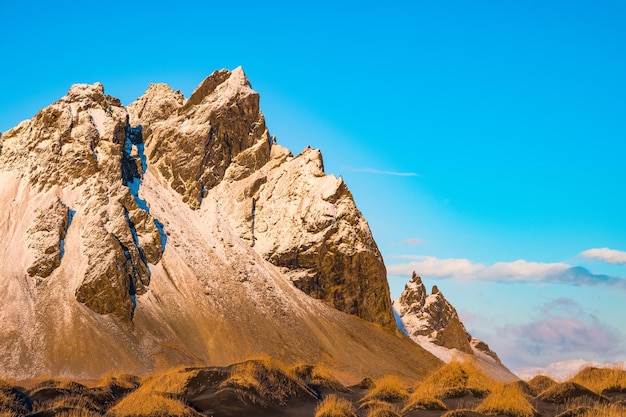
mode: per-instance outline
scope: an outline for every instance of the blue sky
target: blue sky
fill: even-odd
[[[392,296],[397,297],[414,268],[428,285],[436,284],[460,311],[470,331],[485,339],[512,369],[576,358],[605,361],[626,361],[626,254],[626,76],[626,0],[570,1],[464,1],[360,2],[358,7],[327,1],[296,5],[273,1],[205,2],[74,2],[30,4],[0,0],[0,131],[5,131],[65,94],[72,83],[101,81],[108,93],[128,104],[143,93],[150,82],[165,82],[189,95],[202,79],[216,69],[243,66],[260,98],[270,131],[296,154],[307,145],[322,149],[327,172],[343,176],[372,229],[388,267]]]

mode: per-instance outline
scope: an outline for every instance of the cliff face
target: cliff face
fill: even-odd
[[[271,139],[259,106],[259,98],[240,68],[233,71],[217,71],[203,81],[189,98],[163,84],[152,84],[143,96],[126,108],[118,100],[105,94],[102,84],[74,85],[66,96],[0,136],[0,200],[3,214],[0,218],[0,283],[7,290],[0,295],[0,374],[19,377],[52,373],[73,376],[97,376],[116,368],[135,373],[180,363],[210,362],[225,364],[265,353],[288,359],[327,358],[344,367],[382,360],[389,366],[417,370],[437,362],[420,348],[408,347],[420,360],[403,358],[406,341],[366,322],[393,329],[394,322],[384,264],[368,227],[343,180],[325,174],[320,151],[308,148],[296,157]],[[386,359],[375,359],[387,344],[392,351]]]
[[[198,209],[206,197],[219,196],[221,209],[227,213],[230,223],[266,260],[281,267],[298,288],[340,310],[388,327],[394,324],[383,261],[366,222],[356,207],[348,189],[341,179],[325,175],[320,151],[307,148],[296,158],[285,148],[273,144],[259,108],[259,95],[252,90],[242,70],[237,68],[234,72],[219,71],[204,80],[187,101],[181,101],[178,94],[164,86],[152,85],[141,98],[129,106],[131,122],[142,126],[147,160],[192,209]]]
[[[123,175],[130,160],[132,130],[127,122],[127,113],[118,100],[105,95],[102,84],[89,85],[74,85],[63,98],[3,135],[0,167],[6,179],[3,183],[3,192],[11,194],[11,183],[15,184],[12,201],[28,207],[35,217],[20,211],[26,208],[9,205],[7,212],[19,217],[5,220],[6,228],[28,227],[24,235],[29,243],[27,250],[18,251],[13,261],[20,259],[28,274],[28,286],[39,285],[59,267],[66,252],[72,251],[71,260],[76,268],[82,266],[83,262],[77,262],[78,255],[86,261],[75,290],[75,298],[99,314],[113,314],[123,320],[129,321],[133,315],[135,295],[144,293],[150,279],[149,262],[157,264],[162,254],[161,240],[155,221],[146,210],[138,207],[129,184],[134,175]],[[64,246],[70,225],[76,219],[79,231],[78,248]],[[17,236],[9,236],[10,241],[15,243]]]

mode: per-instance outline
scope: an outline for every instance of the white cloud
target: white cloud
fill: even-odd
[[[420,176],[416,173],[412,172],[402,172],[390,171],[378,170],[370,168],[360,168],[356,169],[350,169],[351,171],[356,172],[361,172],[374,174],[387,175],[407,177],[415,177]]]
[[[389,275],[402,276],[411,276],[413,271],[422,276],[442,279],[471,280],[508,283],[513,282],[527,282],[558,283],[578,286],[602,284],[626,287],[626,279],[604,275],[594,274],[582,267],[574,267],[565,263],[548,263],[530,262],[522,259],[510,262],[499,262],[492,265],[486,265],[466,259],[440,259],[432,256],[410,255],[400,255],[393,258],[411,261],[402,263],[386,265]]]
[[[607,248],[594,248],[581,252],[579,255],[587,259],[598,260],[613,264],[626,264],[626,252]]]
[[[485,268],[483,264],[476,264],[467,259],[440,259],[430,256],[413,256],[408,259],[417,259],[414,261],[402,264],[392,264],[387,266],[387,270],[390,275],[403,275],[410,276],[414,270],[420,275],[432,277],[447,278],[468,278],[472,275]]]
[[[401,242],[402,245],[410,245],[412,246],[421,244],[425,242],[425,240],[420,238],[408,238]]]
[[[492,281],[516,281],[539,280],[562,273],[571,267],[563,263],[545,263],[531,262],[521,259],[511,262],[499,262],[481,271],[481,279]]]

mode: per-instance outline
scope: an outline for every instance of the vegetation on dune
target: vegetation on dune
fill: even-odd
[[[531,387],[533,387],[540,393],[553,386],[557,384],[557,382],[551,378],[547,376],[541,375],[537,375],[531,379],[528,383]]]
[[[185,388],[190,378],[196,375],[197,371],[192,370],[188,371],[181,369],[176,369],[156,374],[146,378],[143,382],[140,387],[125,397],[111,409],[109,413],[114,416],[157,416],[164,415],[186,417],[197,416],[198,414],[177,397]]]
[[[611,404],[597,405],[581,414],[581,417],[624,417],[626,414],[626,405],[622,403],[617,404]]]
[[[339,392],[349,392],[349,389],[347,388],[338,380],[334,376],[331,369],[324,365],[320,364],[314,366],[302,364],[298,364],[290,368],[289,372],[294,374],[298,378],[306,383],[307,386],[310,386],[316,389],[323,388],[330,389]]]
[[[433,397],[431,398],[442,399],[460,397],[467,395],[482,396],[488,393],[494,385],[495,381],[484,374],[474,364],[469,361],[461,362],[457,361],[453,361],[430,373],[417,387],[409,399],[408,404],[419,399]]]
[[[375,380],[365,379],[351,391],[335,378],[331,369],[323,365],[314,366],[302,364],[288,365],[265,356],[226,367],[177,368],[140,378],[127,375],[110,376],[86,385],[63,379],[30,381],[27,389],[0,380],[0,417],[22,417],[28,415],[53,415],[63,417],[94,417],[159,416],[198,417],[216,404],[228,414],[231,406],[234,414],[278,411],[295,397],[309,415],[319,417],[393,417],[423,413],[445,417],[473,417],[489,415],[516,417],[531,417],[554,414],[560,417],[621,417],[626,415],[626,401],[620,401],[626,395],[626,371],[620,368],[599,369],[587,367],[567,382],[559,383],[541,375],[528,382],[518,381],[504,385],[487,376],[471,361],[445,363],[410,390],[398,376],[391,375]],[[207,403],[206,393],[216,394],[217,402]],[[358,413],[353,402],[358,392],[363,393],[358,403]]]
[[[433,410],[447,410],[446,406],[441,400],[426,394],[422,394],[418,392],[411,394],[411,396],[404,407],[403,412],[406,412],[420,409]]]
[[[357,417],[353,403],[348,400],[337,396],[337,395],[332,394],[325,397],[316,407],[314,417]]]
[[[388,402],[392,402],[404,400],[409,396],[408,390],[407,389],[399,378],[393,375],[391,376],[387,376],[374,381],[374,385],[363,398],[362,401],[365,402],[372,400],[376,400]]]
[[[269,403],[279,405],[283,405],[287,399],[297,396],[302,392],[306,390],[305,386],[291,370],[287,366],[280,362],[269,359],[261,359],[247,361],[233,366],[230,375],[220,386],[234,389],[239,397],[246,400],[264,405]]]
[[[394,405],[384,402],[382,402],[375,405],[369,406],[367,412],[366,417],[401,417],[401,414],[398,408]]]
[[[621,367],[605,368],[600,368],[588,367],[583,369],[569,381],[574,382],[586,387],[598,394],[602,394],[608,392],[626,392],[626,370]]]
[[[139,389],[123,399],[108,412],[113,416],[133,416],[150,417],[155,416],[192,417],[198,416],[198,413],[179,400],[169,397],[162,393],[147,391],[149,390]]]
[[[559,383],[546,390],[539,395],[538,399],[545,402],[557,404],[565,404],[570,400],[577,398],[586,397],[592,401],[603,402],[607,402],[606,398],[599,395],[587,388],[575,382],[566,382],[562,383]]]
[[[532,417],[538,413],[530,403],[520,388],[517,384],[496,384],[491,388],[491,392],[476,409],[477,412],[488,414],[502,414],[513,417]]]

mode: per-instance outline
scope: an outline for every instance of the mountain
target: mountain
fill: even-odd
[[[286,361],[329,365],[347,381],[393,373],[414,377],[426,374],[442,362],[396,330],[384,265],[369,228],[342,179],[325,174],[320,150],[308,148],[295,157],[270,135],[259,107],[259,95],[253,90],[242,69],[215,71],[188,98],[164,84],[152,84],[143,96],[125,108],[119,100],[106,94],[101,83],[73,85],[65,96],[0,136],[0,301],[0,376],[18,379],[49,376],[89,379],[120,371],[139,375],[179,365],[208,364],[219,367],[264,355]]]
[[[414,272],[399,299],[393,304],[398,314],[399,325],[407,335],[418,344],[445,362],[449,362],[455,359],[461,360],[469,358],[475,361],[484,372],[493,377],[500,380],[517,380],[518,378],[503,365],[495,352],[491,350],[486,343],[470,335],[461,321],[456,310],[444,296],[437,286],[433,286],[431,294],[428,294],[420,276]]]

